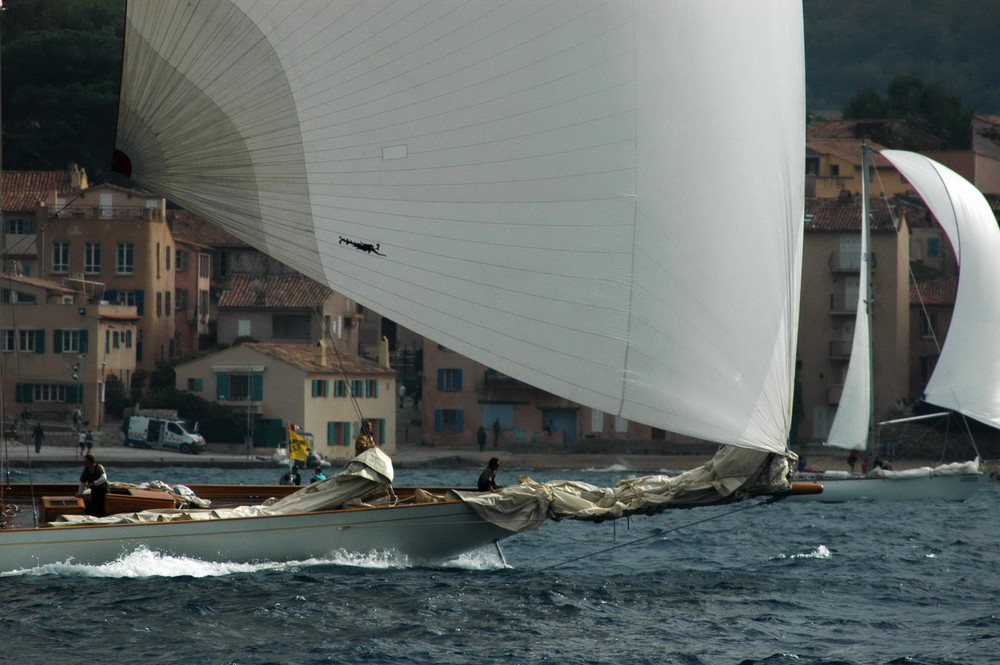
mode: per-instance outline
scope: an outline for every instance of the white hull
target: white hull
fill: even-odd
[[[481,519],[461,501],[441,503],[201,521],[16,529],[0,531],[0,573],[68,561],[86,564],[103,564],[141,548],[204,560],[224,562],[287,561],[327,557],[338,551],[361,554],[390,551],[406,556],[411,562],[440,561],[488,545],[514,533]]]
[[[967,499],[987,482],[987,476],[983,474],[974,474],[896,478],[872,478],[861,476],[838,478],[825,478],[816,474],[804,474],[799,480],[821,483],[824,491],[820,494],[807,494],[790,496],[785,500],[833,503],[862,500],[883,501],[942,500],[949,501],[963,501]]]

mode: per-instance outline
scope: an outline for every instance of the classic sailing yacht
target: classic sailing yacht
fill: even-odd
[[[512,488],[504,493],[438,502],[394,488],[412,503],[346,510],[291,500],[292,512],[156,521],[0,530],[0,570],[73,556],[80,561],[103,561],[138,546],[225,560],[302,558],[334,550],[392,549],[421,558],[451,556],[537,525],[539,516],[570,516],[582,495],[594,505],[576,515],[592,519],[788,492],[791,454],[787,452],[799,300],[804,178],[804,83],[802,10],[799,0],[676,0],[434,3],[217,0],[128,2],[116,164],[134,180],[300,271],[428,338],[541,389],[621,417],[722,444],[721,452],[702,469],[604,492],[570,487]],[[734,102],[753,127],[731,121]],[[721,172],[739,173],[718,196]],[[504,506],[519,492],[529,495],[511,511]]]
[[[947,168],[919,154],[885,149],[880,153],[902,173],[924,199],[952,242],[962,270],[955,312],[944,347],[924,399],[994,425],[1000,422],[1000,400],[989,397],[996,393],[995,381],[1000,365],[995,343],[986,336],[984,321],[997,322],[985,312],[1000,312],[996,290],[985,285],[1000,286],[1000,270],[982,256],[997,256],[1000,251],[1000,232],[987,201],[971,184]],[[826,444],[847,450],[862,450],[872,461],[880,455],[873,404],[872,331],[869,190],[870,147],[862,146],[861,274],[855,329],[850,361],[842,395]],[[898,471],[875,468],[863,474],[832,472],[796,474],[798,478],[823,483],[823,494],[797,496],[795,500],[838,502],[861,499],[880,500],[964,500],[977,490],[986,478],[977,461]]]

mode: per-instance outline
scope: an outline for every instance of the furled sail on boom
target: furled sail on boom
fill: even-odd
[[[578,402],[673,432],[762,451],[783,452],[789,429],[798,309],[804,178],[804,75],[800,0],[600,1],[368,2],[218,0],[129,2],[117,145],[139,182],[307,275],[423,335],[518,379]]]

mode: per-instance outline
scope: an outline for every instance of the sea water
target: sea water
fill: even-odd
[[[494,663],[641,663],[811,665],[904,665],[988,664],[1000,660],[1000,484],[990,483],[966,502],[741,503],[603,523],[554,522],[502,542],[503,558],[491,547],[433,567],[415,566],[383,552],[294,563],[213,563],[140,551],[100,567],[64,563],[0,577],[0,663],[36,665],[98,661],[106,663],[254,665],[332,663],[443,664]],[[274,482],[277,470],[175,469],[114,469],[115,480],[188,482]],[[468,486],[477,471],[397,471],[397,484]],[[569,478],[609,486],[626,475],[619,469],[525,473],[538,480]],[[76,469],[35,470],[36,481],[72,480]],[[514,483],[519,471],[503,470],[500,481]]]

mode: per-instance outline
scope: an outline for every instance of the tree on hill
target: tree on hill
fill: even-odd
[[[844,119],[901,118],[915,128],[941,139],[941,149],[968,149],[971,145],[971,121],[975,111],[962,105],[958,97],[948,93],[943,83],[936,81],[927,84],[916,74],[903,74],[895,77],[890,82],[885,96],[868,86],[861,88],[848,102],[842,110]]]

